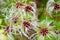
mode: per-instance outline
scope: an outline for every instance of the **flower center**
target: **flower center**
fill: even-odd
[[[48,33],[48,29],[46,28],[41,28],[40,33],[44,36]]]
[[[6,28],[5,28],[7,32],[12,31],[10,26],[6,26]]]
[[[57,28],[54,32],[57,34],[59,34],[60,32]]]
[[[23,26],[27,27],[31,25],[30,24],[28,21],[23,21]]]
[[[58,4],[56,2],[54,5],[54,9],[56,9],[56,10],[60,8]]]
[[[16,3],[16,8],[21,8],[19,7],[23,6],[23,4],[19,2]]]
[[[25,11],[33,11],[32,7],[28,6],[26,6],[25,9]]]
[[[12,21],[15,23],[17,23],[18,19],[18,17],[14,17],[13,19],[12,17]]]

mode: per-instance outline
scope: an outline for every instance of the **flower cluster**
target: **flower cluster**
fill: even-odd
[[[22,36],[23,35],[29,39],[29,36],[27,36],[31,34],[29,33],[28,35],[29,30],[32,30],[30,29],[34,30],[35,30],[35,29],[37,26],[37,20],[35,10],[36,10],[35,7],[36,6],[34,2],[32,2],[34,6],[28,5],[30,4],[26,4],[24,3],[19,1],[19,2],[12,3],[9,5],[7,5],[11,7],[9,8],[3,8],[1,12],[3,12],[3,10],[7,11],[3,13],[6,13],[2,15],[4,15],[4,20],[6,24],[3,29],[4,29],[4,35],[5,33],[8,37],[8,40],[14,40],[13,34],[14,35],[18,35]],[[6,14],[6,15],[5,16],[5,14]],[[2,26],[2,25],[1,24],[1,26]],[[34,29],[34,27],[35,27],[35,28]],[[2,40],[2,39],[1,38],[1,40]]]

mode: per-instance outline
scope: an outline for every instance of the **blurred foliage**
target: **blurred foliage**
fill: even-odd
[[[37,0],[37,7],[39,8],[43,6],[46,7],[46,4],[48,0]]]

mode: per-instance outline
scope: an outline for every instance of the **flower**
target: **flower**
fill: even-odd
[[[59,15],[60,9],[60,5],[59,0],[57,1],[53,0],[49,0],[47,3],[46,9],[47,13],[50,13],[48,14],[52,17],[58,17],[60,14]]]
[[[53,32],[53,26],[50,26],[50,25],[52,21],[44,20],[38,23],[40,25],[35,29],[36,30],[36,33],[32,34],[30,37],[33,40],[37,38],[37,40],[46,40],[44,39],[46,37],[52,40],[54,38],[54,39],[57,39],[56,36],[55,32]],[[53,37],[52,39],[51,37]],[[50,37],[50,36],[52,36]],[[32,38],[32,37],[34,37]],[[46,39],[47,40],[47,39]]]
[[[56,28],[54,32],[57,34],[60,34],[60,31],[57,29]]]
[[[18,17],[13,17],[12,20],[14,23],[17,23],[18,19]]]
[[[33,11],[32,7],[30,6],[26,6],[25,9],[25,11]]]
[[[44,36],[48,33],[48,29],[46,28],[41,28],[40,31],[40,33]]]
[[[23,21],[22,25],[23,23],[23,26],[27,27],[31,25],[30,24],[28,21]]]
[[[10,26],[6,26],[5,30],[8,32],[12,31],[11,27]]]
[[[16,3],[16,8],[21,8],[19,7],[23,6],[23,4],[19,2]]]
[[[56,10],[60,8],[59,4],[55,3],[54,6],[55,11]]]

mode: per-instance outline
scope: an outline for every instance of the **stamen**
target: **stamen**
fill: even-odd
[[[58,29],[56,29],[55,32],[57,34],[59,34],[60,33]]]
[[[44,36],[48,33],[48,29],[46,28],[41,28],[40,31],[40,33]]]
[[[33,11],[32,7],[30,6],[26,6],[25,9],[25,11]]]
[[[54,9],[56,9],[56,10],[60,8],[58,4],[56,2],[54,5]]]
[[[6,30],[7,32],[12,31],[11,27],[10,26],[6,26]]]
[[[23,21],[23,26],[27,27],[31,25],[30,24],[28,21]]]
[[[18,17],[14,17],[13,19],[12,17],[12,21],[15,23],[17,23],[18,19]]]
[[[23,6],[23,4],[19,2],[16,3],[16,8],[21,8],[19,7]]]

